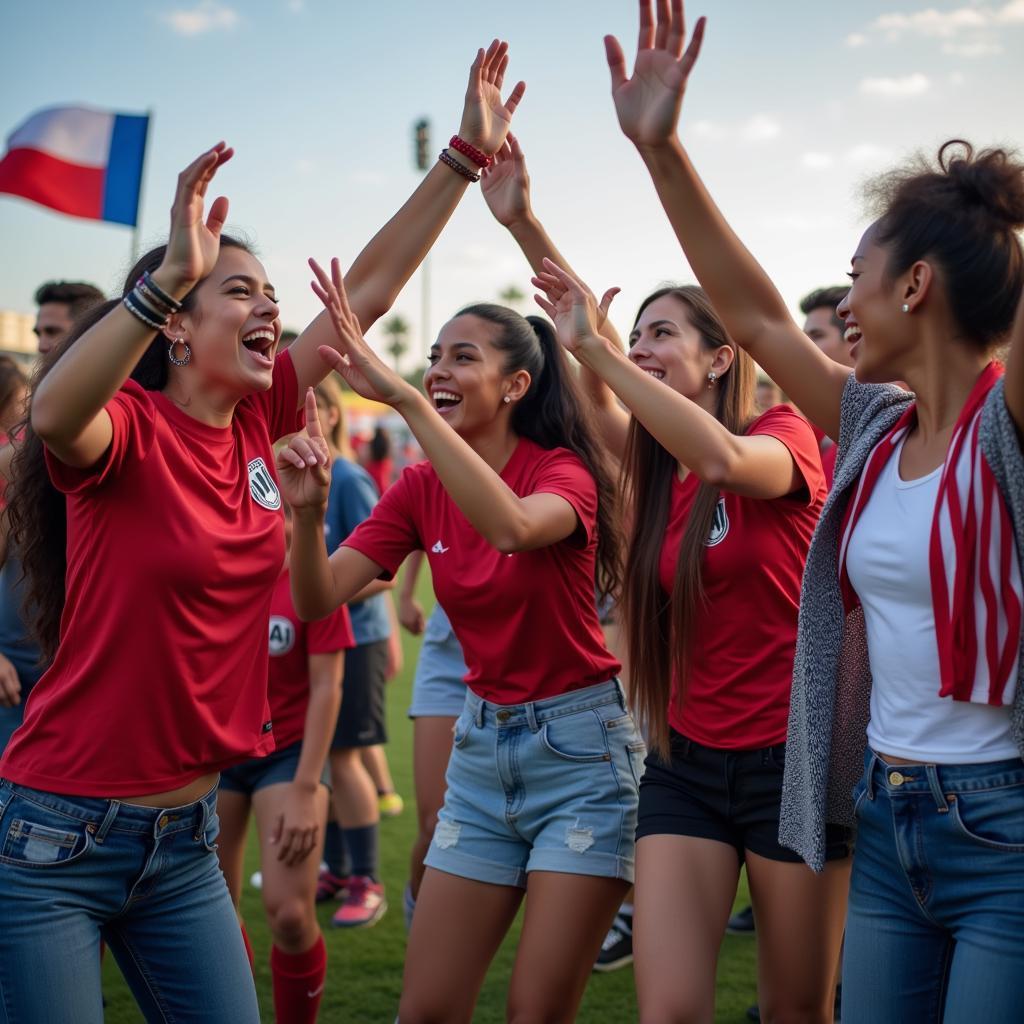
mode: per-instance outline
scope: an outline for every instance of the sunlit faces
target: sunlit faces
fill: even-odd
[[[430,365],[424,376],[424,387],[435,408],[460,435],[467,436],[491,427],[502,411],[524,396],[529,389],[530,375],[524,370],[505,373],[506,354],[494,346],[494,340],[501,327],[470,313],[455,317],[444,325],[430,351]]]
[[[281,331],[278,307],[273,286],[267,280],[265,270],[257,259],[244,249],[224,246],[210,275],[197,287],[194,307],[172,320],[167,336],[185,340],[193,352],[188,370],[203,386],[239,396],[269,389],[272,383],[273,364]]]
[[[903,355],[913,344],[913,337],[901,317],[900,281],[887,277],[888,251],[875,242],[876,225],[871,225],[864,234],[851,261],[851,288],[836,310],[844,323],[844,339],[854,363],[857,380],[869,383],[881,383],[903,378]]]
[[[35,325],[33,329],[37,339],[38,350],[41,355],[48,353],[66,336],[73,326],[73,320],[68,303],[58,302],[47,302],[39,306]]]
[[[844,365],[851,367],[855,364],[850,352],[850,346],[844,339],[844,329],[836,324],[833,310],[823,306],[811,310],[807,315],[803,328],[804,332],[828,358]]]
[[[650,375],[686,397],[696,401],[708,393],[709,373],[713,371],[720,377],[731,365],[734,352],[727,346],[712,348],[706,345],[699,331],[692,325],[687,305],[674,295],[664,295],[652,301],[643,309],[630,336],[629,359]]]

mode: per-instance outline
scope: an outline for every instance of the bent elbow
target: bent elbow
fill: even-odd
[[[704,460],[694,471],[700,480],[712,487],[719,489],[727,487],[733,475],[731,462],[727,457]]]

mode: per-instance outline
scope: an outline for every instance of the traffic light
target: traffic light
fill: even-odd
[[[426,171],[430,165],[429,151],[430,143],[430,121],[424,118],[414,123],[414,131],[415,163],[417,170]]]

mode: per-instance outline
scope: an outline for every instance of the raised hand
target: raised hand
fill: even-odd
[[[358,319],[350,308],[338,259],[331,260],[331,277],[327,275],[315,260],[309,259],[309,265],[318,279],[310,284],[326,308],[337,336],[342,344],[343,354],[328,346],[319,346],[318,353],[330,367],[338,372],[354,391],[368,399],[394,406],[416,391],[376,355],[364,339]]]
[[[530,182],[523,153],[515,136],[509,131],[501,147],[494,155],[494,163],[481,172],[481,189],[486,202],[496,220],[505,227],[528,218],[531,214],[530,197]]]
[[[504,103],[500,97],[508,61],[508,43],[495,39],[486,51],[480,49],[471,67],[459,133],[460,137],[488,155],[496,153],[504,142],[515,110],[522,98],[526,87],[523,81],[518,82]]]
[[[282,494],[290,506],[295,509],[320,506],[326,506],[330,484],[330,452],[321,426],[313,388],[308,388],[305,400],[306,433],[294,435],[289,442],[278,451],[276,465]]]
[[[555,324],[558,340],[571,354],[578,355],[581,348],[588,343],[600,337],[600,329],[607,317],[609,305],[620,289],[614,288],[607,290],[599,304],[590,289],[573,275],[545,257],[543,271],[532,279],[532,283],[543,291],[544,295],[535,295],[535,300]]]
[[[221,232],[228,213],[228,200],[224,197],[215,198],[204,223],[204,201],[208,187],[218,169],[233,156],[234,151],[222,141],[201,155],[179,174],[175,198],[172,207],[169,239],[164,259],[155,274],[157,280],[172,292],[186,291],[210,273],[219,255]]]
[[[640,26],[637,53],[632,77],[627,77],[625,59],[621,45],[614,36],[605,36],[606,53],[612,81],[612,94],[619,123],[625,135],[638,146],[652,146],[667,141],[676,131],[687,80],[700,51],[705,29],[705,18],[698,19],[689,45],[685,47],[684,0],[657,0],[657,22],[653,17],[651,0],[639,0]]]

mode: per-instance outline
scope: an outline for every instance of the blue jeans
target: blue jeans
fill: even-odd
[[[259,1022],[255,988],[237,920],[213,846],[219,829],[215,807],[216,789],[194,804],[165,809],[43,792],[0,781],[0,1024],[103,1024],[99,952],[100,938],[108,943],[147,1021],[168,1021],[213,1024]]]
[[[639,779],[646,750],[627,707],[621,684],[615,679],[553,697],[518,705],[499,705],[486,701],[467,689],[464,710],[455,725],[453,747],[446,776],[447,792],[424,864],[454,875],[498,885],[526,887],[528,872],[537,870],[633,880]]]
[[[843,970],[843,1024],[1008,1024],[1024,1020],[1024,761],[1017,759],[985,764],[889,766],[868,749],[864,777],[854,790],[858,828],[853,864]]]

